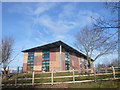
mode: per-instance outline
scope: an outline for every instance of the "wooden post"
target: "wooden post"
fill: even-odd
[[[73,68],[73,83],[75,81],[74,70]]]
[[[35,72],[33,70],[32,77],[32,85],[34,85],[34,78]]]
[[[93,68],[94,76],[94,80],[96,83],[96,72],[95,68]]]
[[[16,73],[15,85],[16,87],[17,83],[17,75]]]
[[[107,67],[105,70],[105,73],[107,73]]]
[[[113,66],[112,65],[113,75],[114,79],[115,77],[115,70]]]
[[[15,82],[15,87],[17,85],[17,81],[18,73],[18,67],[17,70]]]
[[[2,70],[0,69],[0,74],[1,74],[0,76],[0,90],[2,90]],[[1,68],[1,67],[0,67]]]
[[[53,71],[52,69],[51,76],[51,85],[53,85]]]

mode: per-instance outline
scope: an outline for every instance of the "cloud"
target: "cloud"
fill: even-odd
[[[40,2],[42,3],[20,3],[12,4],[10,8],[7,10],[11,13],[21,13],[19,14],[23,13],[21,14],[32,15],[30,16],[35,15],[39,15],[47,11],[56,6],[56,3],[44,3]]]
[[[30,37],[32,37],[32,39],[36,40],[36,42],[40,43],[40,41],[43,42],[47,42],[54,39],[55,40],[63,40],[68,39],[68,35],[70,37],[72,37],[72,33],[73,33],[83,27],[87,24],[88,25],[92,22],[90,16],[94,16],[96,17],[100,16],[96,13],[88,10],[83,10],[77,7],[77,3],[63,3],[65,4],[59,3],[45,3],[41,2],[43,3],[22,3],[20,4],[18,3],[9,8],[10,12],[15,13],[20,13],[25,16],[28,20],[29,18],[28,23],[32,23],[32,26],[30,32],[32,32],[32,34],[30,34]]]

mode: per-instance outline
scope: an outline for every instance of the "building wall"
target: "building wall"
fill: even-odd
[[[23,72],[27,72],[27,65],[28,57],[28,53],[26,53],[28,52],[24,53],[24,57],[23,64]]]
[[[34,69],[32,70],[38,71],[42,71],[42,52],[41,51],[39,52],[34,52]]]
[[[53,70],[59,70],[59,55],[58,57],[59,53],[58,51],[57,53],[57,48],[53,49],[51,49],[50,52],[50,71]]]
[[[65,70],[65,54],[64,51],[63,53],[64,49],[62,49],[62,54],[61,52],[62,57],[61,58],[62,58],[62,62],[60,62],[60,50],[59,48],[55,48],[55,49],[50,50],[50,71],[53,70],[59,71],[62,70],[60,69]],[[60,63],[62,63],[62,67],[61,68]]]
[[[60,63],[60,49],[58,48],[53,48],[55,49],[51,49],[50,52],[50,64],[49,68],[50,72],[52,70],[60,71],[61,70]],[[84,69],[84,59],[85,58],[81,57],[76,56],[76,54],[72,52],[70,52],[70,70],[75,69],[80,69],[80,58],[81,58],[82,64],[82,69]],[[38,51],[40,52],[34,52],[34,66],[33,70],[38,71],[42,71],[42,51]],[[28,57],[28,53],[24,53],[23,69],[23,72],[26,72],[27,70],[27,65]],[[61,52],[62,56],[62,69],[63,71],[66,70],[65,65],[65,51],[63,47],[62,49],[62,54]],[[87,60],[86,63],[88,64]]]
[[[62,70],[64,71],[66,69],[65,64],[65,51],[66,50],[62,49]]]

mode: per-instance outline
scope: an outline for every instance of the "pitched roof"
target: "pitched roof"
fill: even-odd
[[[61,41],[57,41],[52,43],[51,43],[40,46],[29,49],[24,50],[21,52],[28,52],[32,51],[41,50],[49,49],[59,47],[60,45],[64,48],[66,48],[64,49],[75,53],[76,55],[85,57],[86,59],[86,55],[85,55],[72,47],[68,45]]]

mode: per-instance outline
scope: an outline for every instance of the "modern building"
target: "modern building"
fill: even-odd
[[[24,54],[23,68],[23,72],[34,71],[32,70],[37,71],[50,71],[52,70],[61,71],[75,69],[84,69],[89,68],[89,62],[86,60],[86,56],[80,52],[68,45],[61,41],[56,41],[58,42],[55,42],[44,45],[36,47],[22,51]]]

